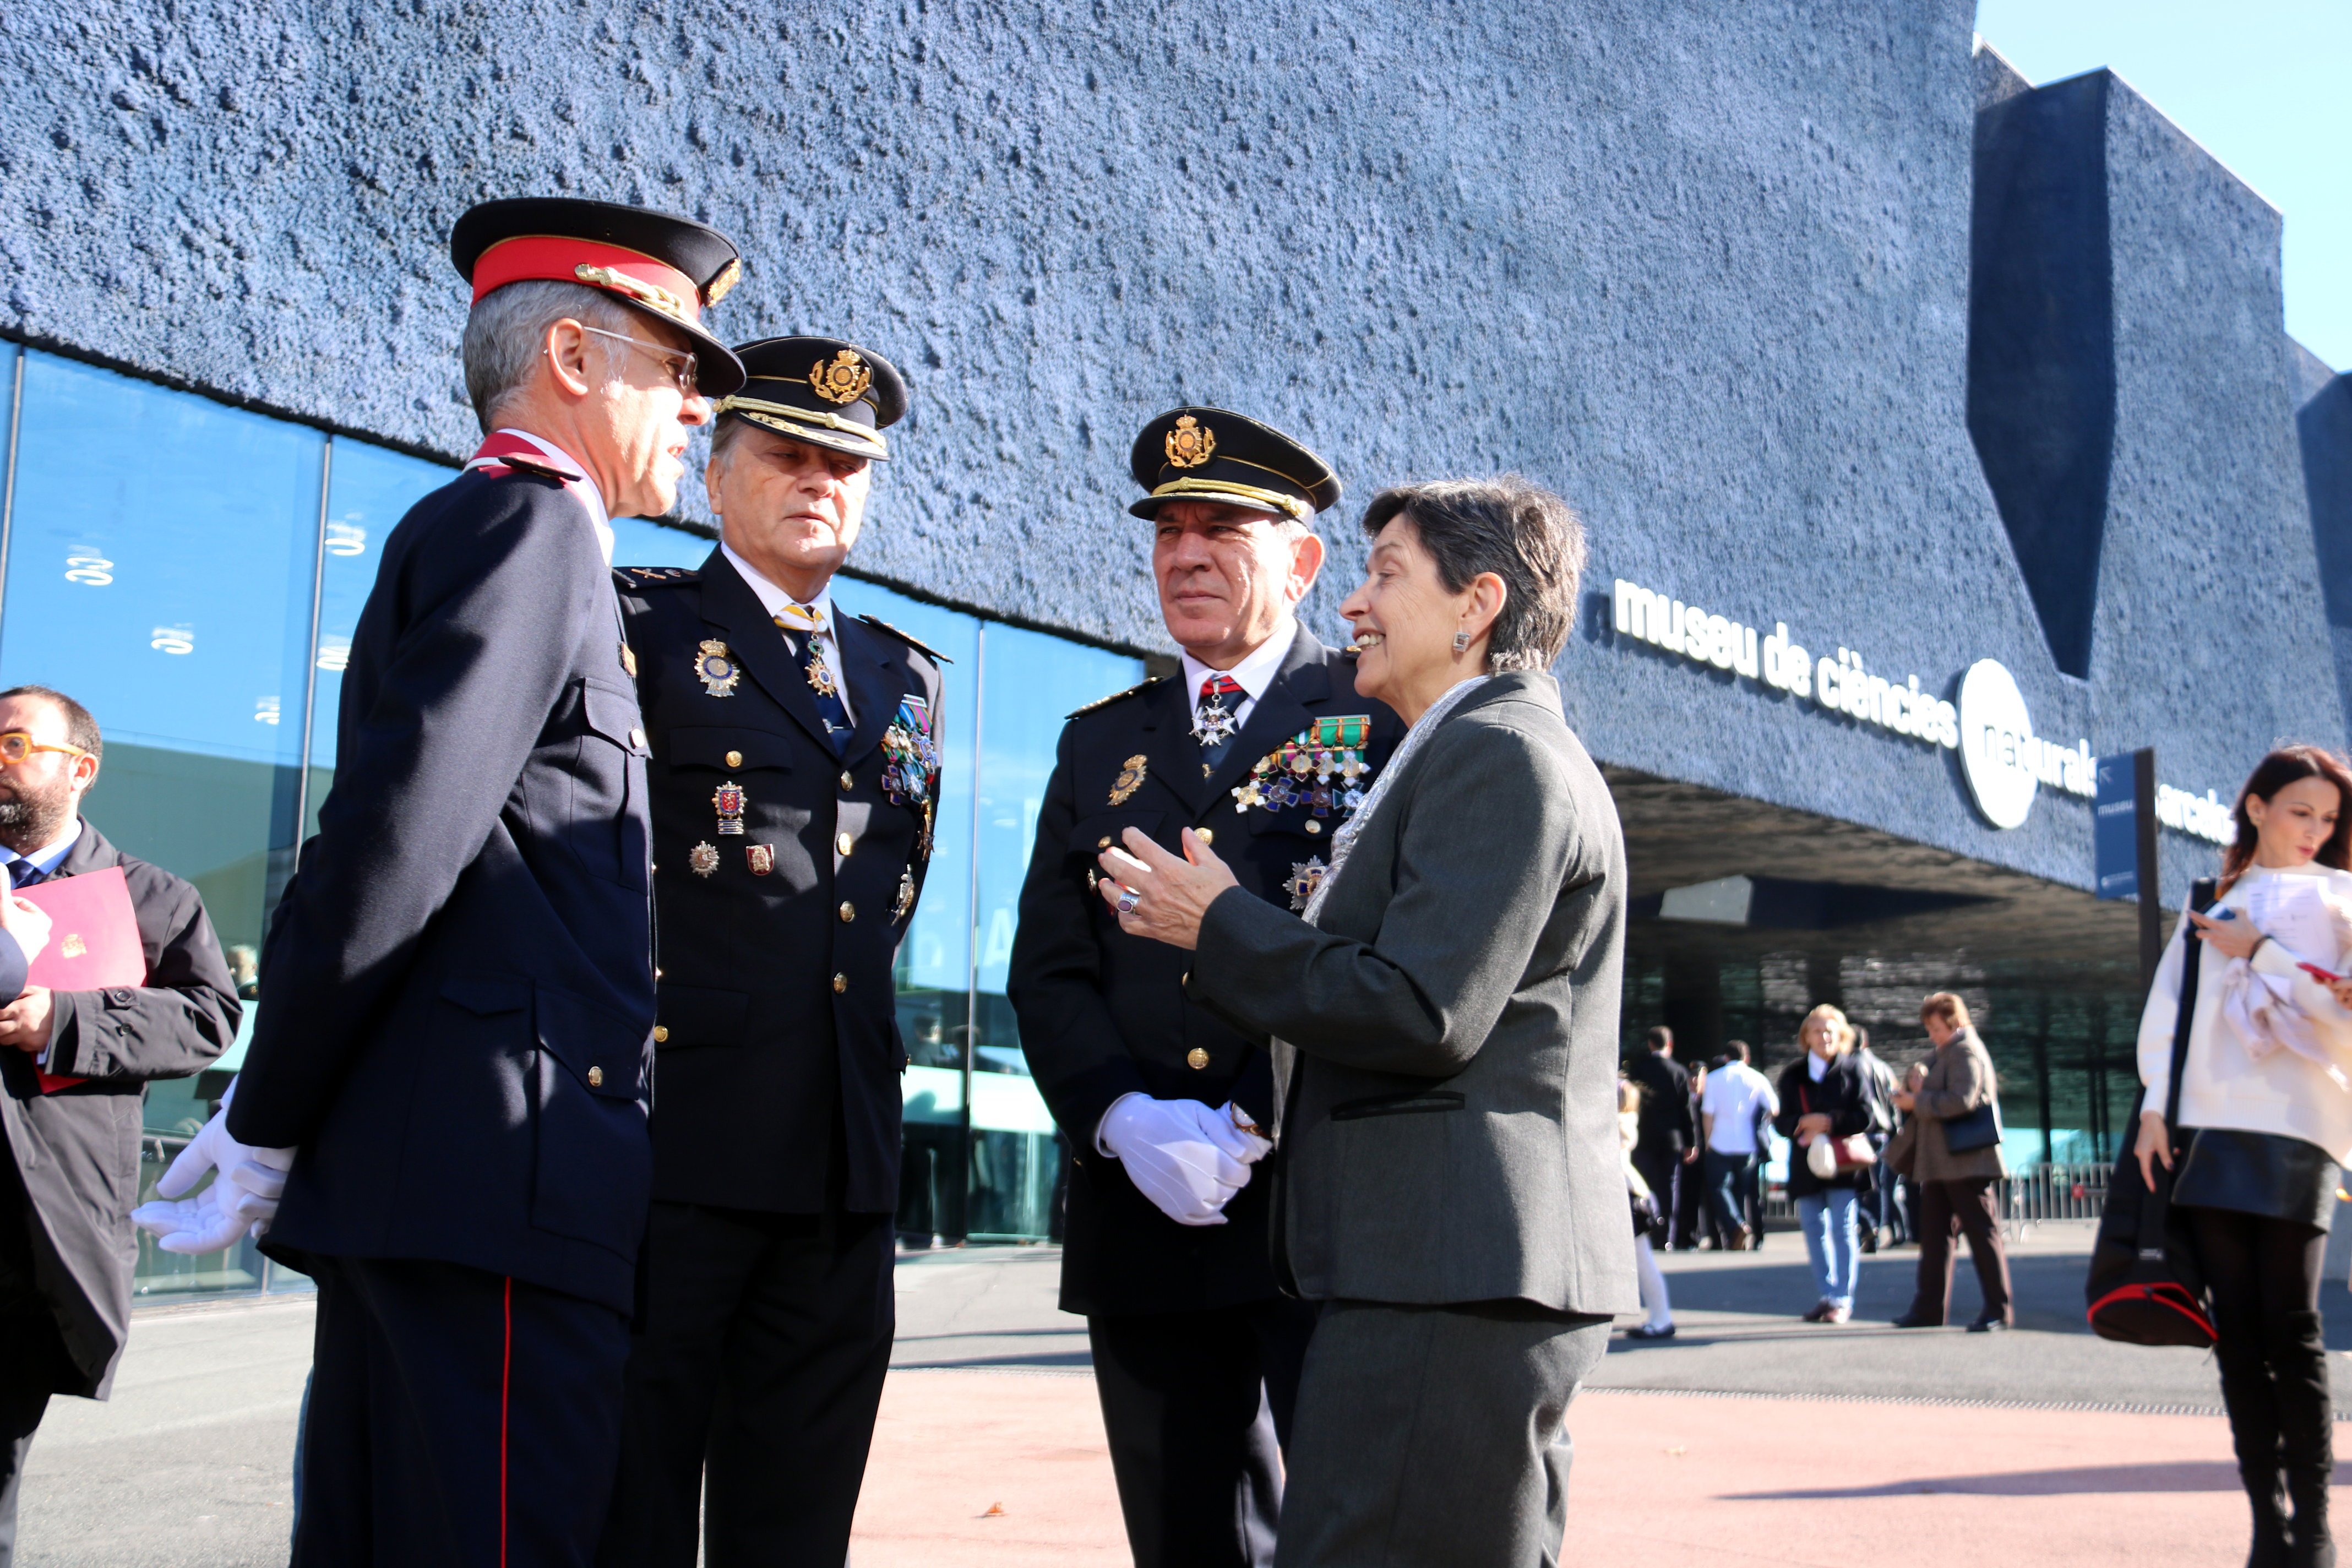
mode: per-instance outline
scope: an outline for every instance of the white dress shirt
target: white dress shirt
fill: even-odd
[[[1236,729],[1245,723],[1258,699],[1273,682],[1296,637],[1297,629],[1295,617],[1286,614],[1264,643],[1228,670],[1217,671],[1187,651],[1181,658],[1190,708],[1197,716],[1202,683],[1213,673],[1228,673],[1244,692],[1237,707],[1233,709]]]
[[[616,540],[603,497],[586,466],[559,447],[529,431],[515,427],[502,427],[497,434],[511,436],[527,442],[550,458],[579,472],[583,478],[576,484],[566,484],[566,489],[580,497],[586,509],[608,568],[612,565]]]
[[[46,874],[53,874],[80,837],[84,825],[77,815],[64,835],[27,855],[22,857],[0,847],[0,867],[5,867],[12,889],[29,867]],[[37,1066],[46,1068],[49,1054],[45,1047],[36,1058]]]
[[[820,613],[824,630],[816,635],[823,647],[824,658],[844,708],[854,723],[856,717],[847,686],[845,663],[835,631],[836,615],[830,598],[829,582],[813,601],[798,601],[769,580],[722,540],[719,549],[750,586],[772,621],[787,605],[803,605]]]

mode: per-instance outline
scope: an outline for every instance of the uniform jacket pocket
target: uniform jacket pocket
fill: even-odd
[[[751,729],[699,726],[671,729],[663,739],[665,760],[671,769],[694,768],[734,772],[760,769],[791,769],[793,742],[785,736]]]
[[[1328,1114],[1331,1121],[1338,1121],[1388,1116],[1459,1111],[1465,1108],[1465,1098],[1461,1092],[1450,1090],[1420,1090],[1403,1094],[1370,1097],[1335,1104]]]

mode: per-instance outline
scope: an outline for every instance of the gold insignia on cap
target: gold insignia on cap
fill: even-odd
[[[808,379],[817,395],[833,403],[845,405],[862,396],[871,386],[872,372],[853,349],[843,348],[831,363],[819,360],[813,367]]]
[[[1163,444],[1167,460],[1172,466],[1181,468],[1195,468],[1206,463],[1213,455],[1216,444],[1213,430],[1199,424],[1195,416],[1179,416],[1174,428],[1166,434]]]
[[[739,258],[730,261],[704,289],[704,301],[707,306],[716,306],[721,300],[741,279],[744,269]]]
[[[1137,792],[1147,774],[1149,763],[1145,755],[1137,754],[1127,759],[1108,796],[1108,805],[1121,805]]]
[[[691,321],[684,302],[670,291],[610,268],[582,263],[575,268],[575,276],[581,282],[623,294],[660,313],[679,321]]]

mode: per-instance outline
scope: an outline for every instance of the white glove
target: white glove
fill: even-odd
[[[1099,1148],[1123,1163],[1138,1190],[1177,1224],[1193,1226],[1224,1225],[1223,1207],[1249,1180],[1249,1136],[1234,1125],[1226,1112],[1191,1100],[1159,1100],[1132,1091],[1116,1101],[1104,1116],[1097,1135]]]
[[[266,1232],[276,1212],[296,1150],[257,1148],[238,1142],[226,1132],[226,1113],[236,1087],[233,1081],[219,1110],[178,1155],[156,1185],[160,1200],[180,1199],[208,1170],[215,1172],[215,1181],[193,1200],[151,1202],[131,1211],[132,1223],[158,1236],[161,1249],[184,1256],[220,1251],[248,1233],[257,1237]]]

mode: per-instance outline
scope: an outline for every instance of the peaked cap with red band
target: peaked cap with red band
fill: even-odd
[[[743,268],[737,247],[714,228],[680,216],[619,204],[568,198],[532,197],[490,201],[472,207],[454,226],[450,240],[451,259],[472,286],[475,303],[507,283],[556,280],[600,289],[688,334],[698,361],[699,390],[707,396],[720,397],[741,389],[746,375],[740,359],[703,324],[703,314],[739,280]]]

